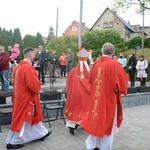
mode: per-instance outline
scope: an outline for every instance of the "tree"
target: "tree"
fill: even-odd
[[[15,30],[14,28],[13,37],[13,44],[17,44],[16,43],[20,45],[21,47],[22,45],[22,39],[21,35],[20,30],[21,29],[17,28]]]
[[[98,57],[98,56],[100,53],[101,48],[104,43],[109,42],[115,45],[116,44],[120,43],[121,41],[122,43],[121,35],[119,34],[120,33],[114,30],[94,30],[86,32],[83,38],[83,45],[89,49],[92,49],[93,51],[93,55],[94,57]]]
[[[26,35],[23,40],[23,49],[27,47],[31,47],[36,48],[37,47],[36,44],[36,37],[31,35]]]
[[[3,45],[7,51],[7,48],[10,44],[12,47],[13,43],[13,37],[12,30],[8,31],[5,29],[1,29],[0,27],[0,45]]]
[[[43,45],[44,44],[42,35],[38,32],[36,36],[36,47],[40,46],[38,45]]]
[[[142,10],[150,10],[150,0],[112,0],[114,1],[113,8],[116,12],[117,11],[121,9],[124,13],[126,10],[134,5],[139,5],[140,6],[138,11],[140,12]]]
[[[55,36],[53,27],[51,26],[49,30],[48,36],[48,40],[52,39],[54,36]]]
[[[56,50],[57,55],[60,56],[61,52],[67,52],[67,49],[70,48],[71,48],[74,54],[76,55],[73,55],[76,56],[77,51],[79,50],[78,43],[74,41],[76,41],[76,37],[75,36],[71,36],[67,35],[69,36],[57,37],[55,37],[50,40],[46,43],[45,48],[49,50],[51,52],[54,50]],[[75,61],[77,58],[75,57]],[[76,64],[76,61],[75,62]]]

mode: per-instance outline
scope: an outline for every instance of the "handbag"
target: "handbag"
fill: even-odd
[[[150,72],[150,68],[146,68],[145,71],[147,73],[149,73]]]
[[[149,73],[150,72],[150,68],[148,66],[145,70],[146,73]],[[144,64],[145,66],[145,62],[144,60]]]

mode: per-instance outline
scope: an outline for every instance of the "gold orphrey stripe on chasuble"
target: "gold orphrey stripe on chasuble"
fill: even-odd
[[[98,96],[99,97],[101,93],[100,92],[100,86],[101,82],[102,82],[100,78],[101,76],[101,68],[98,68],[97,74],[97,78],[95,80],[96,84],[95,95],[94,93],[95,98],[94,103],[94,107],[92,111],[93,115],[93,121],[97,115],[97,109],[99,100]]]

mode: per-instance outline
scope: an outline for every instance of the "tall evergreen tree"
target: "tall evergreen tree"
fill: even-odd
[[[38,32],[36,36],[36,47],[40,46],[38,45],[43,45],[44,44],[42,35]]]
[[[13,31],[10,29],[7,34],[8,34],[9,40],[9,45],[7,46],[11,45],[12,47],[13,43]]]
[[[10,44],[12,46],[13,45],[12,40],[13,42],[12,30],[8,31],[5,29],[0,28],[0,45],[3,45],[7,51],[7,48]]]
[[[33,47],[33,48],[37,47],[36,44],[36,37],[31,35],[26,35],[23,39],[23,49],[27,47]]]
[[[55,36],[53,27],[51,26],[49,30],[48,36],[48,40],[52,39],[54,36]]]
[[[6,49],[5,42],[6,34],[6,30],[4,29],[2,29],[0,33],[0,45],[4,46]]]
[[[19,28],[15,28],[17,29],[14,29],[13,36],[13,44],[17,44],[16,43],[20,45],[21,47],[22,43],[22,39],[21,34]]]

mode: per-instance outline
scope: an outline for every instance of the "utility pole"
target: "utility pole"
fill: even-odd
[[[58,8],[57,6],[57,10],[56,19],[56,38],[58,35]]]
[[[82,18],[83,4],[83,0],[80,0],[80,11],[79,24],[79,31],[78,38],[78,42],[79,50],[81,48],[82,44]]]
[[[144,56],[144,20],[145,10],[144,5],[146,4],[142,3],[142,7],[143,11],[142,9],[143,12],[142,13],[143,17],[142,22],[142,53]]]

